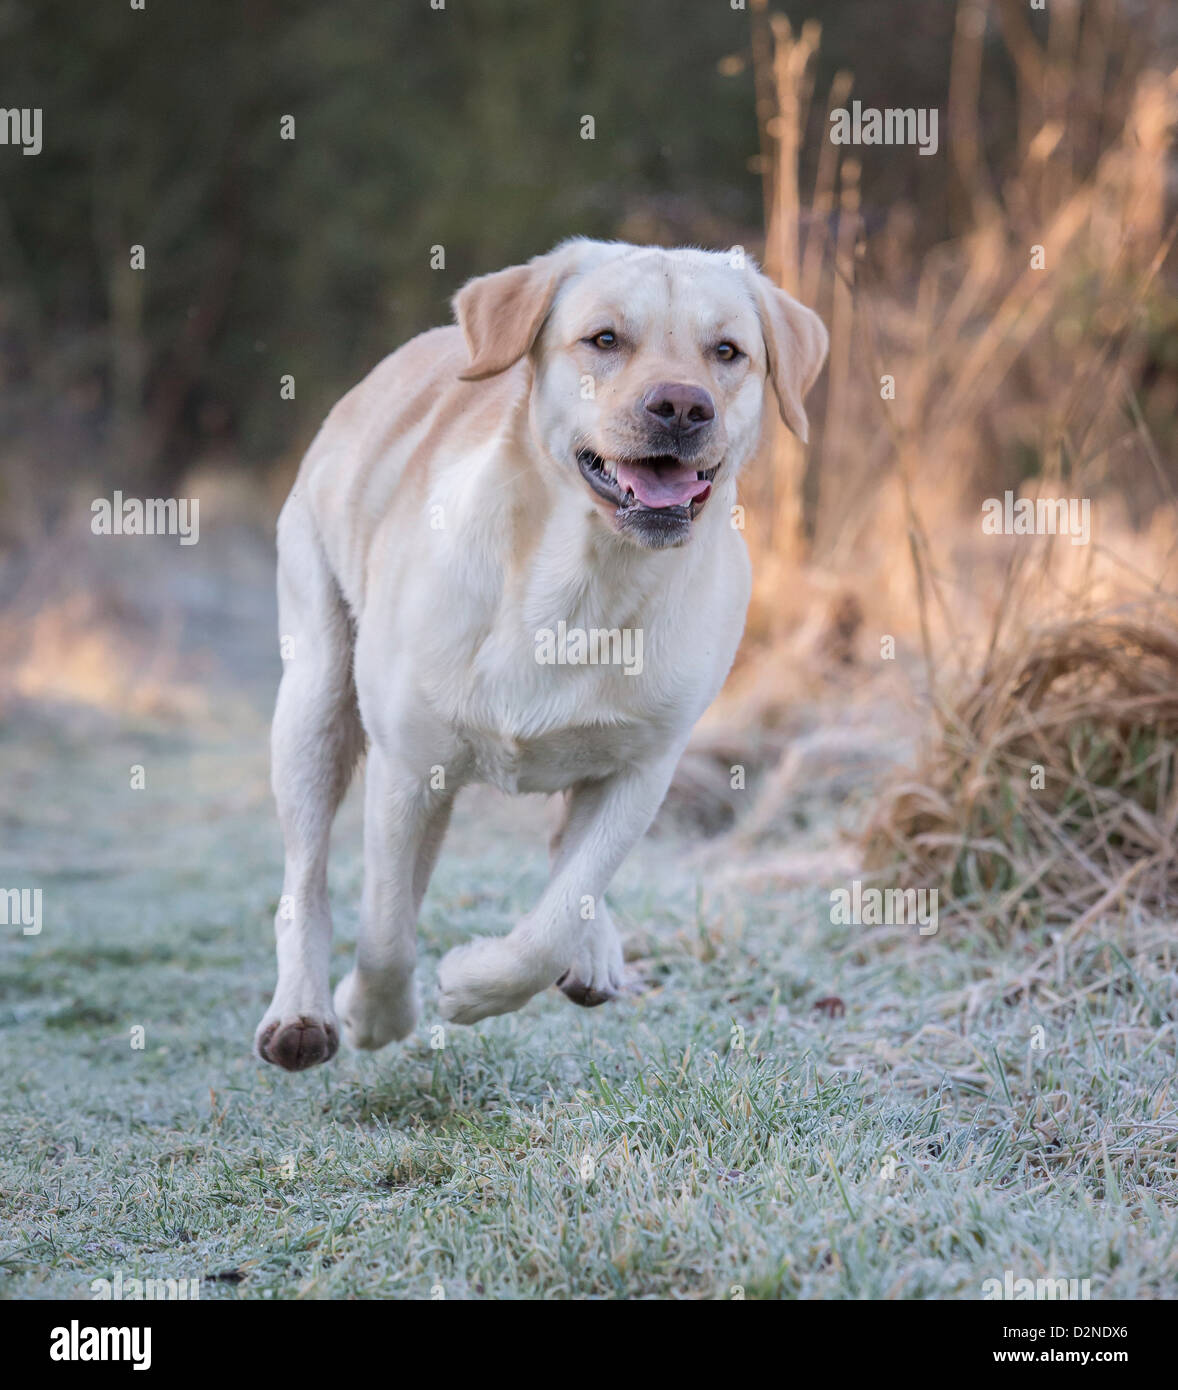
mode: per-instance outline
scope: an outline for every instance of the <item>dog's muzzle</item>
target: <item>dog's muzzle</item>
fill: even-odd
[[[703,470],[672,455],[660,455],[630,460],[607,461],[591,450],[583,449],[576,455],[580,471],[591,488],[604,499],[613,502],[620,510],[633,508],[658,511],[682,509],[694,515],[707,499],[719,465]]]

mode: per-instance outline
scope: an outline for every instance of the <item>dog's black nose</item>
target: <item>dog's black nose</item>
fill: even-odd
[[[679,436],[691,434],[702,428],[715,418],[714,403],[709,393],[702,388],[685,384],[663,383],[651,388],[644,396],[642,403],[643,410],[656,419],[663,428]]]

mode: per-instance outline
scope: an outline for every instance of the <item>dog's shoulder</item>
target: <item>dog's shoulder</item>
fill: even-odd
[[[416,398],[436,396],[452,384],[458,385],[458,376],[466,364],[467,356],[462,334],[455,324],[428,330],[410,339],[383,359],[336,404],[326,422],[347,428],[360,423],[378,401],[388,406],[407,406]]]
[[[528,369],[523,363],[488,381],[462,381],[459,376],[470,360],[461,330],[453,325],[422,332],[380,362],[334,406],[304,458],[296,485],[310,508],[334,569],[349,599],[358,600],[367,552],[380,523],[396,509],[410,527],[432,491],[438,468],[463,460],[499,432],[527,394]]]
[[[462,331],[454,324],[422,332],[386,357],[331,410],[323,430],[351,436],[360,431],[402,438],[425,423],[445,434],[470,417],[494,416],[518,396],[526,370],[524,363],[490,380],[464,381],[459,377],[470,361]]]

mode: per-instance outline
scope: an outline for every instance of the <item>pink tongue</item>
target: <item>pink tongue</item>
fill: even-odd
[[[696,469],[687,464],[669,465],[658,467],[641,463],[628,464],[619,461],[617,468],[617,479],[622,491],[631,490],[638,501],[651,508],[662,508],[675,505],[684,506],[709,491],[711,485],[707,480],[698,478]]]

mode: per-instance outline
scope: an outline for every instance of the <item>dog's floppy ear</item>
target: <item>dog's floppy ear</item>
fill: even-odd
[[[455,315],[465,337],[470,356],[470,365],[459,375],[461,380],[475,381],[503,372],[530,350],[551,307],[560,276],[560,260],[549,253],[523,265],[512,267],[470,280],[457,292],[452,301]]]
[[[819,317],[763,275],[758,275],[757,279],[764,340],[767,352],[769,371],[783,421],[804,442],[808,442],[808,423],[802,402],[822,370],[829,344],[828,332]]]

